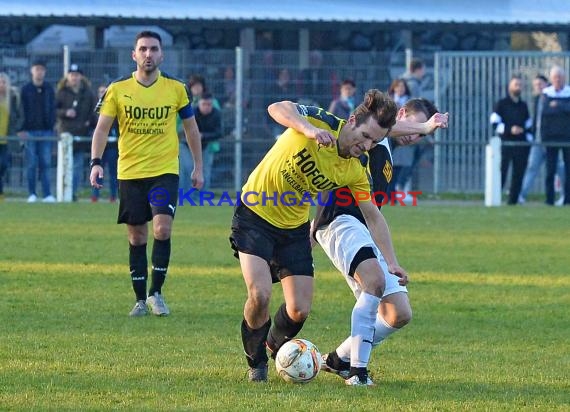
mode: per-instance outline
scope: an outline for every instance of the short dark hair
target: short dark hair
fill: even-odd
[[[415,71],[424,67],[424,63],[422,59],[418,58],[412,58],[409,65],[409,70],[412,74]]]
[[[134,48],[136,49],[136,45],[139,39],[144,38],[153,38],[157,40],[158,40],[160,46],[162,47],[162,40],[160,35],[156,32],[148,30],[146,30],[138,33],[135,38],[134,44]]]
[[[344,79],[341,83],[341,87],[345,85],[349,85],[353,87],[356,87],[355,81],[353,79],[347,78],[348,79]]]
[[[548,81],[547,77],[541,74],[537,74],[535,77],[535,79],[539,79],[545,82],[546,83],[548,83]]]
[[[367,121],[369,117],[373,116],[377,121],[377,123],[380,127],[390,129],[396,122],[397,107],[393,100],[386,94],[377,89],[370,89],[365,94],[363,103],[356,107],[353,113],[356,121],[355,124],[357,126]]]
[[[200,100],[206,100],[213,99],[213,97],[212,93],[208,92],[205,92],[201,95]]]
[[[205,78],[202,75],[196,74],[194,74],[190,76],[188,84],[190,88],[191,87],[199,82],[203,87],[205,90],[206,88]]]
[[[438,112],[437,108],[432,102],[427,99],[423,98],[414,98],[407,101],[403,106],[406,111],[412,113],[424,113],[427,119],[431,118],[434,114]]]

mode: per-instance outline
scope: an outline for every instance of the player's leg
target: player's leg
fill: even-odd
[[[274,241],[273,237],[275,228],[246,207],[241,205],[236,207],[232,221],[230,241],[235,257],[239,258],[241,268],[247,291],[247,297],[244,307],[241,329],[242,342],[249,368],[248,377],[250,381],[267,381],[267,357],[265,345],[271,322],[269,311],[272,283],[272,278],[269,264],[271,260],[274,248]]]
[[[133,290],[136,297],[136,301],[135,305],[129,314],[136,317],[147,315],[148,311],[146,305],[146,292],[148,273],[148,266],[146,249],[148,232],[147,223],[139,225],[127,225],[127,232],[129,244],[129,259],[130,273]]]
[[[316,234],[317,240],[331,260],[342,273],[357,299],[351,315],[351,337],[341,344],[337,350],[325,355],[323,368],[355,383],[372,384],[367,374],[367,368],[374,335],[374,328],[377,311],[384,288],[384,274],[376,258],[374,243],[366,227],[357,219],[351,216],[345,215],[338,217],[325,228],[318,230]],[[339,348],[342,352],[338,353]]]
[[[272,281],[267,261],[260,257],[245,253],[239,252],[239,259],[242,272],[247,291],[247,297],[244,307],[243,314],[244,318],[242,322],[241,329],[242,341],[248,364],[250,368],[250,380],[258,381],[267,379],[267,363],[268,359],[265,347],[268,332],[271,324],[271,320],[269,314],[269,306],[272,290]],[[261,374],[266,376],[256,376]]]
[[[151,207],[153,218],[153,246],[151,254],[151,262],[152,266],[151,279],[151,285],[148,294],[147,303],[151,309],[152,313],[158,316],[166,316],[170,313],[169,309],[164,300],[162,293],[162,288],[166,279],[171,253],[171,236],[173,221],[176,209],[178,194],[178,176],[173,174],[166,174],[150,179],[149,184],[149,191],[147,195]],[[161,192],[161,196],[154,196]]]
[[[137,179],[135,180],[121,180],[119,183],[119,193],[120,197],[118,218],[117,222],[127,224],[127,233],[129,244],[129,258],[130,272],[132,284],[136,297],[136,301],[135,306],[129,315],[133,316],[142,316],[148,314],[146,303],[146,290],[148,274],[148,268],[147,255],[146,251],[148,234],[147,222],[152,220],[152,214],[147,197],[146,183],[144,179]]]
[[[273,326],[270,330],[267,339],[267,346],[274,357],[280,347],[286,342],[295,337],[301,329],[310,311],[312,303],[313,289],[314,281],[312,275],[305,276],[301,275],[294,276],[290,275],[281,278],[281,283],[283,291],[285,303],[280,306],[275,315]]]
[[[294,229],[280,231],[273,258],[275,268],[281,281],[285,302],[278,310],[275,315],[273,325],[269,332],[266,345],[274,357],[283,344],[297,335],[301,329],[310,311],[313,293],[313,263],[309,232],[309,224],[307,223]]]

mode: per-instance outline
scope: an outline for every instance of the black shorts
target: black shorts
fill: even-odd
[[[237,205],[235,210],[232,222],[230,240],[231,246],[234,251],[234,256],[238,257],[238,251],[260,257],[269,263],[272,276],[274,282],[278,282],[281,278],[292,275],[314,276],[313,260],[310,242],[310,226],[309,222],[293,229],[284,229],[275,227],[243,205]]]
[[[160,214],[170,215],[174,218],[177,202],[178,204],[178,185],[179,179],[178,175],[172,174],[165,174],[154,177],[126,180],[119,180],[119,210],[117,224],[125,223],[129,225],[140,225],[152,220],[153,216]]]

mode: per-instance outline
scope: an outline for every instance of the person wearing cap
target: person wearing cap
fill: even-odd
[[[24,144],[29,196],[27,202],[32,203],[38,200],[36,189],[36,184],[38,172],[42,187],[43,201],[50,203],[56,201],[51,192],[49,174],[51,166],[52,151],[54,138],[55,112],[55,92],[53,87],[45,81],[46,65],[44,61],[36,60],[30,65],[31,81],[21,88],[21,102],[24,119],[22,128],[18,133]]]
[[[77,193],[79,182],[83,180],[82,175],[85,169],[85,161],[86,153],[89,153],[91,145],[88,137],[93,126],[94,119],[95,97],[89,81],[83,74],[77,64],[71,64],[67,74],[58,82],[56,96],[56,113],[57,117],[56,128],[58,134],[69,133],[74,137],[73,148],[73,200],[77,201]]]

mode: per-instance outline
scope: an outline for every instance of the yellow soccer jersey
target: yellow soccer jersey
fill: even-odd
[[[170,77],[164,73],[160,73],[156,81],[151,86],[144,86],[136,80],[133,73],[130,77],[126,77],[113,82],[109,86],[105,94],[98,104],[97,109],[100,114],[117,118],[119,126],[119,134],[118,147],[119,151],[118,170],[118,178],[126,180],[152,177],[168,173],[179,174],[178,148],[179,142],[176,127],[176,120],[179,113],[182,118],[187,118],[193,115],[186,87],[182,81]]]
[[[371,189],[367,171],[367,163],[358,158],[341,158],[338,154],[337,147],[319,147],[316,141],[290,128],[285,131],[251,174],[242,189],[241,202],[274,226],[285,229],[297,227],[308,221],[310,208],[317,201],[311,201],[317,193],[347,186],[353,191],[369,193]],[[299,113],[315,126],[329,131],[337,138],[345,122],[320,108],[309,106],[297,105]]]

